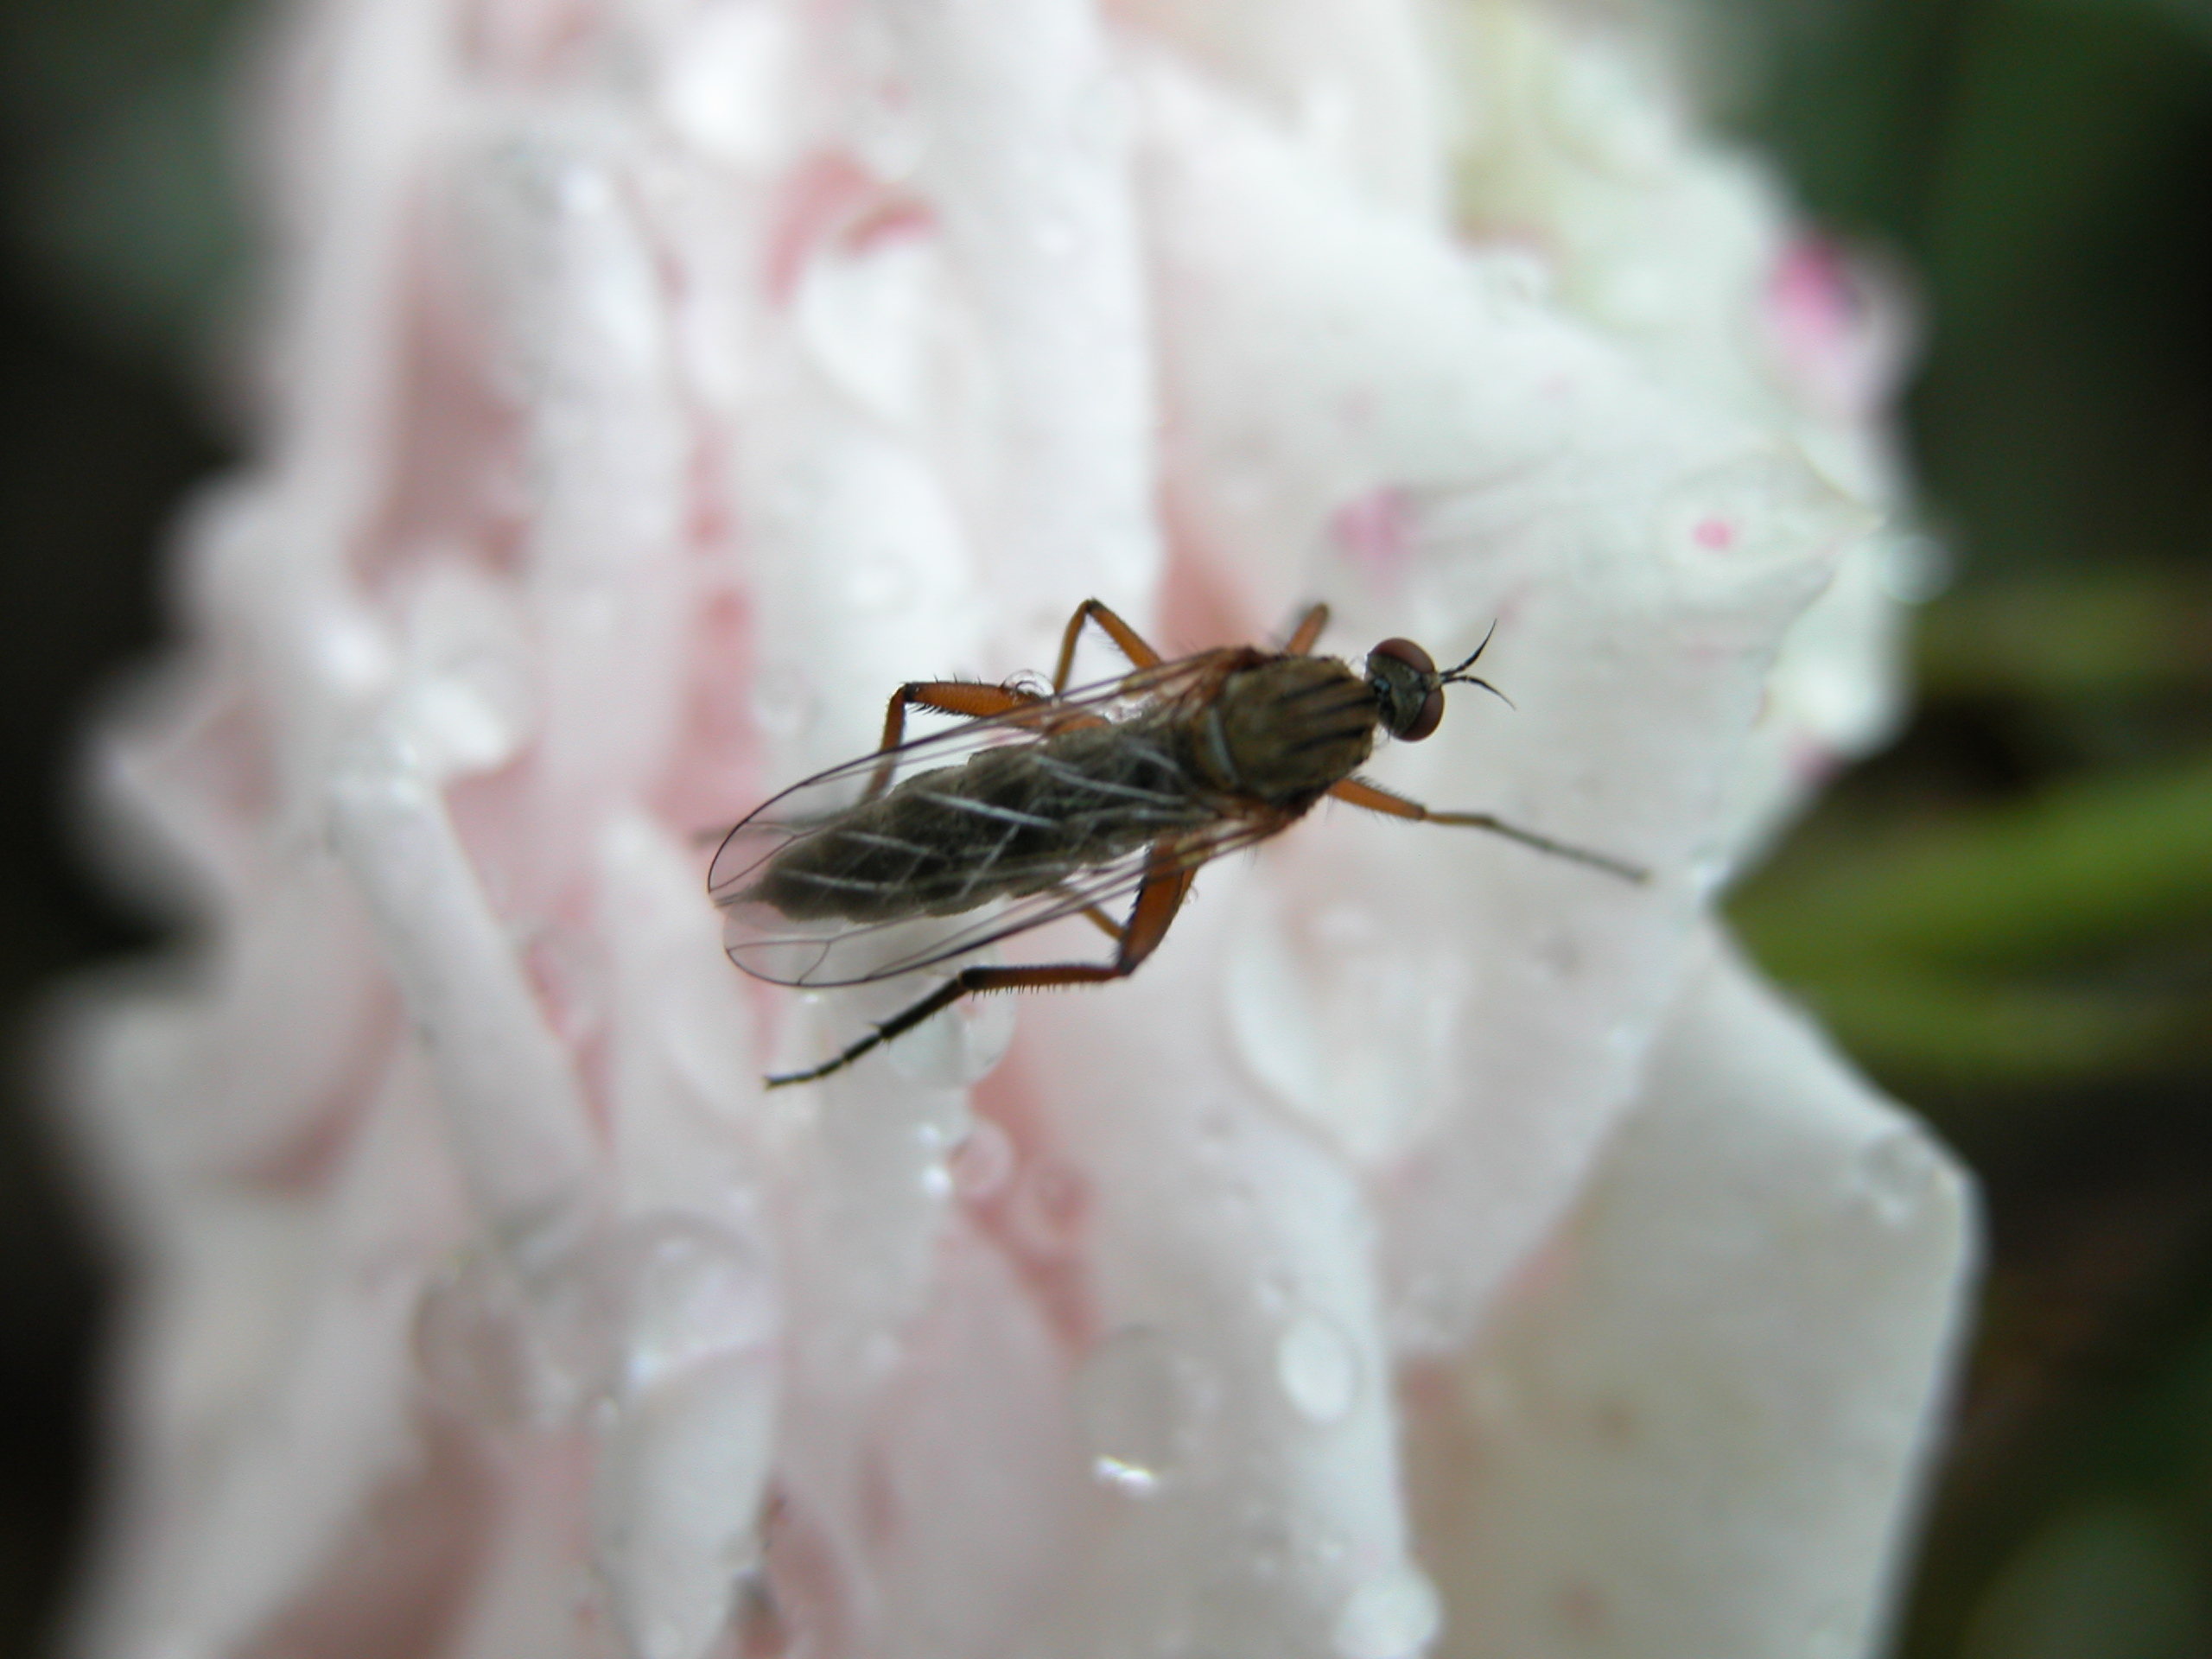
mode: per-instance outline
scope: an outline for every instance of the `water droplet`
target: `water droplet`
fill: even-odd
[[[671,55],[660,103],[671,124],[696,147],[718,159],[766,172],[781,165],[804,126],[790,105],[800,82],[798,26],[779,9],[764,6],[700,8],[691,16],[684,49]]]
[[[512,1423],[526,1415],[530,1390],[531,1363],[512,1294],[482,1261],[469,1261],[447,1272],[427,1288],[417,1307],[413,1338],[416,1364],[430,1395],[463,1417],[486,1423]]]
[[[1688,877],[1693,893],[1700,902],[1714,898],[1728,881],[1733,872],[1734,861],[1728,850],[1716,846],[1709,846],[1693,852],[1688,867]]]
[[[597,1292],[588,1299],[604,1310],[607,1338],[620,1344],[609,1379],[633,1395],[739,1350],[758,1346],[770,1340],[776,1321],[772,1287],[762,1260],[744,1238],[696,1217],[663,1215],[643,1217],[614,1238],[596,1266]]]
[[[433,778],[442,779],[497,768],[519,748],[523,734],[499,707],[477,687],[462,679],[441,676],[424,678],[413,685],[404,704],[407,728],[423,767]]]
[[[1418,1569],[1407,1563],[1377,1574],[1361,1585],[1350,1598],[1332,1632],[1333,1646],[1343,1659],[1413,1659],[1439,1634],[1442,1623],[1442,1606],[1433,1586]]]
[[[1001,1062],[1014,1039],[1018,999],[1007,995],[965,996],[882,1048],[889,1066],[899,1076],[911,1082],[938,1087],[961,1088],[979,1081]]]
[[[955,1192],[972,1203],[989,1198],[1002,1189],[1014,1173],[1018,1158],[1011,1137],[995,1121],[979,1117],[955,1149],[949,1164]]]
[[[1867,1143],[1857,1154],[1851,1173],[1852,1189],[1865,1201],[1880,1224],[1894,1228],[1907,1225],[1923,1209],[1936,1165],[1924,1142],[1914,1132],[1898,1131],[1881,1135]]]
[[[1182,1411],[1173,1346],[1160,1331],[1147,1326],[1131,1326],[1108,1335],[1091,1350],[1078,1371],[1073,1396],[1091,1474],[1103,1485],[1132,1497],[1150,1497],[1175,1471]]]
[[[316,614],[309,647],[309,660],[328,686],[344,697],[366,696],[384,684],[391,669],[392,652],[382,631],[368,620],[348,611],[333,608]]]
[[[753,716],[766,737],[789,738],[801,731],[814,710],[815,700],[804,674],[792,664],[766,664],[755,677],[751,698]]]
[[[1310,1421],[1324,1425],[1338,1423],[1350,1413],[1357,1398],[1361,1377],[1359,1357],[1354,1344],[1332,1320],[1310,1313],[1298,1319],[1280,1338],[1276,1357],[1277,1379],[1294,1408]]]
[[[1093,1476],[1100,1484],[1129,1497],[1141,1498],[1154,1496],[1160,1486],[1160,1477],[1153,1470],[1101,1454],[1093,1459],[1091,1467]]]

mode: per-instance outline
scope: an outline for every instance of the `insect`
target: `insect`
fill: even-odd
[[[1381,734],[1417,742],[1438,728],[1448,685],[1495,689],[1470,672],[1484,648],[1446,671],[1408,639],[1386,639],[1367,654],[1363,673],[1311,651],[1329,619],[1325,605],[1311,607],[1280,652],[1232,645],[1166,660],[1113,610],[1092,598],[1069,619],[1050,691],[1017,683],[912,681],[892,693],[879,750],[795,785],[756,809],[721,843],[709,875],[732,961],[759,979],[803,988],[847,986],[919,972],[1058,918],[1084,917],[1115,942],[1110,960],[964,966],[820,1065],[766,1079],[772,1088],[825,1077],[972,994],[1098,983],[1129,976],[1160,946],[1202,865],[1285,830],[1325,796],[1390,817],[1484,830],[1635,883],[1649,879],[1643,868],[1472,812],[1437,812],[1357,776]],[[1085,624],[1095,624],[1134,665],[1125,676],[1071,692],[1066,684]],[[962,726],[905,742],[909,709],[964,716]],[[1119,920],[1106,906],[1135,895]]]

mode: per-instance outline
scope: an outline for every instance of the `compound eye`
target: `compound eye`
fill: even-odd
[[[1421,708],[1413,721],[1403,730],[1395,734],[1400,741],[1409,742],[1422,741],[1436,730],[1443,715],[1445,705],[1445,694],[1440,688],[1432,690],[1427,693]]]
[[[1436,671],[1433,659],[1424,649],[1412,641],[1401,638],[1392,638],[1381,642],[1370,652],[1370,657],[1387,657],[1408,665],[1425,677],[1435,675]],[[1430,721],[1430,729],[1435,722]]]

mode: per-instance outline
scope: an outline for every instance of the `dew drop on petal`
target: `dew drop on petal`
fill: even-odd
[[[1859,1150],[1848,1175],[1853,1192],[1870,1210],[1877,1221],[1888,1228],[1903,1228],[1924,1211],[1937,1167],[1924,1142],[1913,1133],[1900,1131],[1882,1135]]]
[[[1017,1158],[1012,1138],[991,1119],[978,1117],[954,1150],[948,1163],[956,1193],[970,1202],[983,1200],[1001,1192],[1013,1174]]]
[[[1332,1631],[1333,1646],[1342,1659],[1414,1659],[1440,1632],[1442,1622],[1441,1605],[1437,1592],[1424,1574],[1408,1564],[1386,1570],[1361,1584],[1351,1596]]]
[[[815,700],[801,671],[790,663],[766,665],[755,677],[751,699],[753,716],[765,735],[773,739],[789,739],[803,730],[814,712]]]
[[[1134,1498],[1152,1497],[1175,1471],[1180,1416],[1174,1350],[1166,1338],[1154,1327],[1133,1326],[1109,1334],[1092,1349],[1078,1370],[1073,1395],[1090,1471],[1100,1484]]]
[[[485,1263],[472,1261],[447,1274],[428,1287],[417,1307],[412,1339],[419,1373],[431,1395],[461,1416],[483,1423],[512,1423],[527,1415],[531,1390],[531,1358],[511,1298],[502,1294]]]
[[[1710,900],[1725,887],[1734,872],[1734,861],[1729,849],[1717,845],[1707,845],[1694,851],[1688,862],[1688,872],[1691,891],[1700,902]]]
[[[1308,1313],[1294,1321],[1279,1340],[1276,1356],[1277,1378],[1287,1396],[1301,1416],[1319,1425],[1338,1422],[1350,1413],[1357,1398],[1361,1379],[1359,1357],[1353,1344],[1332,1320]]]
[[[606,1380],[632,1393],[643,1391],[737,1350],[756,1347],[770,1340],[776,1325],[773,1287],[764,1260],[747,1241],[717,1225],[689,1216],[654,1215],[630,1223],[601,1249],[590,1276],[595,1280],[575,1300],[578,1314],[594,1317],[603,1327],[594,1334],[595,1345],[612,1349]]]
[[[1012,1044],[1017,1012],[1015,997],[1002,995],[966,996],[884,1046],[882,1052],[892,1071],[909,1082],[939,1087],[959,1088],[978,1082],[997,1066]]]

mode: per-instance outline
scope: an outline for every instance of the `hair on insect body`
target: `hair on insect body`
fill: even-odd
[[[1483,830],[1632,883],[1649,880],[1644,868],[1474,812],[1437,812],[1357,775],[1382,736],[1419,742],[1439,728],[1449,685],[1497,690],[1471,672],[1488,643],[1443,671],[1418,644],[1394,637],[1374,646],[1361,670],[1311,652],[1329,617],[1325,605],[1312,607],[1280,652],[1235,645],[1166,660],[1113,611],[1093,598],[1070,617],[1050,689],[956,681],[910,682],[892,693],[879,748],[772,797],[728,834],[712,862],[709,891],[725,912],[728,954],[747,973],[777,984],[816,989],[886,980],[950,964],[994,943],[1060,919],[1082,916],[1114,941],[1107,961],[965,965],[820,1065],[766,1079],[773,1087],[824,1077],[973,994],[1100,983],[1131,975],[1161,944],[1202,865],[1282,832],[1325,797],[1390,817]],[[1093,687],[1068,689],[1077,640],[1094,623],[1133,664],[1132,671]],[[915,707],[963,718],[958,728],[906,741],[906,716]]]

